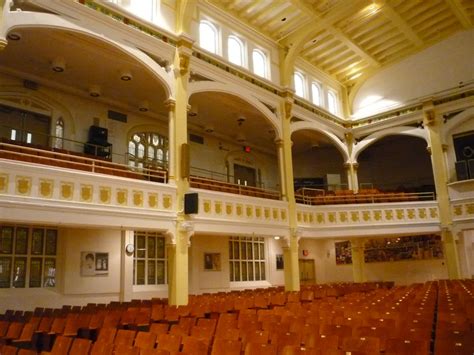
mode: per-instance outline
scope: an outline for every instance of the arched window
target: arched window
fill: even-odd
[[[305,90],[304,89],[304,78],[302,74],[298,72],[295,72],[294,75],[294,83],[295,93],[297,96],[304,97]]]
[[[317,83],[313,82],[311,85],[311,89],[312,99],[313,104],[320,106],[321,104],[321,92],[320,87]]]
[[[265,78],[267,77],[266,72],[266,58],[265,54],[261,51],[257,49],[254,49],[252,53],[253,69],[253,71],[255,74]]]
[[[151,132],[142,132],[140,133],[136,133],[131,136],[128,143],[128,163],[130,167],[145,168],[154,168],[158,167],[162,168],[166,168],[168,164],[168,139],[157,133]],[[162,153],[166,151],[166,154]]]
[[[337,114],[337,98],[336,93],[332,91],[328,91],[328,111],[332,113],[333,114]]]
[[[216,28],[213,24],[208,21],[201,21],[199,28],[199,41],[200,47],[210,52],[217,54],[217,45],[218,33]]]
[[[64,131],[64,122],[62,118],[58,118],[56,121],[55,130],[55,136],[54,140],[53,147],[59,149],[63,149],[64,143],[63,145]]]
[[[228,41],[228,60],[233,63],[237,65],[242,66],[243,64],[243,45],[242,43],[237,37],[233,36],[229,36]]]
[[[159,16],[160,0],[112,0],[113,2],[122,7],[131,13],[141,18],[151,22],[157,22]]]

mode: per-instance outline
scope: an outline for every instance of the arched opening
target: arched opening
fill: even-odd
[[[430,156],[426,149],[427,145],[426,141],[417,137],[402,135],[391,135],[383,138],[372,144],[361,152],[357,160],[359,164],[358,171],[359,188],[375,188],[381,191],[414,192],[429,192],[434,191],[434,185],[433,174]]]
[[[275,128],[262,112],[244,99],[230,93],[214,91],[206,91],[193,94],[190,98],[191,111],[188,115],[188,125],[190,146],[191,168],[191,186],[202,188],[214,189],[214,180],[229,184],[215,188],[225,192],[240,193],[249,188],[248,194],[256,196],[264,190],[273,192],[272,198],[279,197],[280,183],[277,152],[275,142]],[[196,182],[198,177],[202,180],[198,183],[193,183],[193,178]]]

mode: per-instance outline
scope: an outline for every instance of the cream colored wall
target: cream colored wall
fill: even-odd
[[[283,255],[283,250],[282,246],[285,242],[282,240],[276,240],[271,237],[267,238],[268,262],[267,266],[268,274],[268,281],[274,286],[281,286],[285,284],[284,275],[284,270],[276,270],[276,254]]]
[[[339,174],[341,177],[341,182],[346,183],[347,181],[347,176],[343,165],[344,163],[342,155],[335,147],[331,146],[327,147],[326,146],[298,154],[293,154],[293,164],[294,176],[295,178],[320,177],[324,177],[328,174]]]
[[[117,230],[74,229],[67,229],[62,231],[61,235],[63,246],[62,251],[63,263],[63,293],[67,295],[84,294],[107,294],[115,296],[120,292],[121,232]],[[81,253],[87,251],[109,253],[109,267],[108,274],[103,276],[81,276],[80,272],[81,264]]]
[[[220,179],[226,176],[226,161],[231,160],[232,156],[240,155],[245,158],[249,162],[237,162],[238,164],[250,166],[261,170],[263,186],[270,189],[279,189],[279,176],[278,163],[275,149],[275,156],[252,149],[252,153],[243,153],[243,144],[236,144],[216,138],[210,135],[197,134],[204,137],[204,144],[190,142],[191,167],[194,167],[223,174],[215,176]],[[219,149],[220,143],[224,149]],[[232,166],[229,171],[233,171]],[[193,173],[193,168],[190,172]]]
[[[474,66],[472,65],[473,49],[472,43],[474,34],[474,30],[461,32],[437,44],[380,71],[371,77],[363,84],[355,95],[351,110],[356,113],[363,108],[365,100],[376,95],[384,100],[389,100],[396,103],[405,103],[416,98],[425,97],[450,88],[458,87],[460,82],[468,82],[474,80]],[[377,111],[382,111],[388,109],[380,107]],[[376,106],[376,102],[372,107]]]
[[[365,263],[365,276],[367,281],[393,281],[398,285],[404,285],[417,282],[424,282],[429,280],[444,279],[448,277],[444,260],[423,260],[419,261],[403,261],[379,263]],[[313,259],[315,260],[316,273],[317,283],[346,282],[353,282],[352,265],[337,265],[335,261],[335,240],[325,240],[303,239],[300,242],[300,258]],[[302,250],[308,250],[308,256],[302,256]]]
[[[470,131],[474,131],[474,115],[463,122],[455,126],[455,128],[449,132],[447,132],[448,136],[446,144],[448,145],[447,155],[448,159],[448,165],[449,181],[457,181],[455,166],[456,158],[453,141],[453,135]],[[456,117],[452,118],[456,120]]]

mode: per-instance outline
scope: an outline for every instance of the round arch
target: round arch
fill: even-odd
[[[449,120],[444,126],[442,140],[445,144],[448,140],[449,136],[453,130],[455,128],[459,126],[459,125],[472,118],[474,118],[474,108],[470,108],[456,115]]]
[[[14,87],[9,86],[4,89],[0,85],[0,103],[11,103],[16,107],[24,110],[35,111],[46,111],[50,113],[51,117],[54,121],[59,118],[62,118],[65,124],[65,136],[74,138],[76,133],[75,122],[71,113],[67,106],[50,96],[40,92],[27,90],[20,86]],[[54,130],[54,124],[51,125],[51,130]],[[50,131],[50,135],[54,132]]]
[[[243,94],[242,92],[227,84],[220,83],[207,81],[201,81],[199,82],[193,82],[189,84],[188,89],[188,102],[192,95],[202,92],[215,92],[226,93],[238,97],[246,102],[255,108],[271,123],[277,134],[276,137],[281,137],[281,128],[277,118],[264,104],[252,96]]]
[[[13,16],[8,18],[12,23],[8,23],[10,26],[4,31],[7,33],[15,29],[28,28],[47,28],[62,31],[68,31],[88,36],[103,42],[115,48],[125,54],[133,58],[147,69],[151,73],[153,77],[157,79],[163,87],[166,95],[169,99],[174,97],[174,82],[171,75],[167,73],[165,69],[160,66],[146,54],[134,47],[126,45],[117,41],[113,40],[91,30],[85,28],[61,18],[47,14],[37,13],[28,13],[22,12]]]
[[[390,128],[376,132],[370,135],[359,142],[355,145],[352,151],[351,159],[353,162],[357,162],[358,156],[367,148],[376,142],[387,136],[394,135],[405,135],[420,138],[428,142],[427,132],[424,129],[407,126],[401,126],[397,127]]]
[[[291,124],[291,135],[297,131],[304,130],[311,130],[316,131],[324,135],[331,140],[336,147],[342,155],[344,161],[348,162],[349,158],[350,158],[348,148],[339,138],[338,136],[331,132],[325,131],[318,127],[315,123],[306,121],[300,121]]]

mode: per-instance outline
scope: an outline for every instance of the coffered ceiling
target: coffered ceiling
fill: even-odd
[[[295,46],[297,54],[312,64],[335,78],[344,85],[350,86],[377,70],[389,65],[436,43],[460,31],[472,28],[474,21],[474,1],[468,0],[284,0],[206,0],[282,46],[289,49]]]

